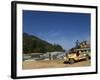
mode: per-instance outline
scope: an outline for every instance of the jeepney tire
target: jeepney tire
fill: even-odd
[[[76,61],[74,59],[69,59],[69,64],[72,64]]]
[[[91,59],[90,55],[89,58],[90,59]]]
[[[69,62],[65,61],[62,63],[66,64]]]

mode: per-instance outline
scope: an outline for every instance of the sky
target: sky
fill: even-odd
[[[91,24],[90,22],[91,18],[90,14],[84,13],[77,13],[61,12],[55,12],[39,11],[35,11],[23,10],[23,32],[25,32],[29,34],[34,35],[40,38],[40,39],[48,41],[50,43],[54,44],[58,44],[62,46],[65,50],[67,50],[75,46],[76,39],[77,40],[81,41],[86,40],[90,40],[90,28]]]

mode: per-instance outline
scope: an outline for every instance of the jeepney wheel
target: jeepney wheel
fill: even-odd
[[[69,59],[69,64],[72,64],[76,61],[74,59]]]

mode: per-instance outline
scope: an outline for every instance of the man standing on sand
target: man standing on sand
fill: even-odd
[[[49,60],[51,60],[51,54],[49,52]]]

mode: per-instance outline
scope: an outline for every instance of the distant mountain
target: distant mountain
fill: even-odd
[[[26,53],[24,54],[29,53],[44,53],[49,52],[60,51],[64,51],[64,50],[60,45],[56,44],[52,44],[48,42],[37,37],[36,36],[25,33],[23,33],[23,53]]]

